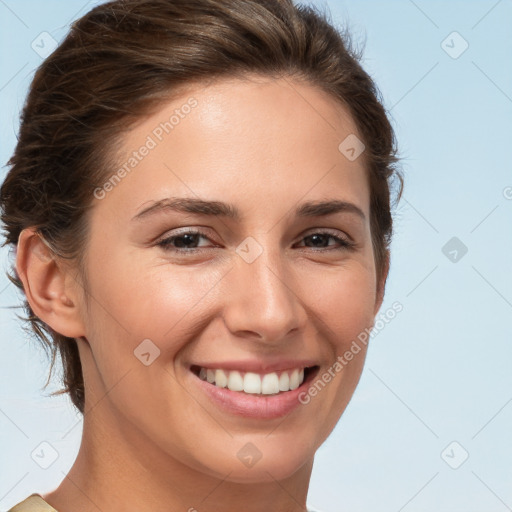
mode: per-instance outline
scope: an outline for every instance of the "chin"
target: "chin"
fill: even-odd
[[[241,464],[232,465],[227,467],[229,474],[225,480],[235,483],[254,484],[265,483],[269,483],[277,481],[282,481],[292,477],[298,471],[312,460],[312,456],[299,459],[295,458],[289,460],[285,453],[277,454],[271,459],[269,458],[265,461],[261,460],[251,467],[246,467]],[[228,473],[225,473],[221,476],[224,478]]]
[[[285,480],[291,477],[302,468],[312,464],[317,447],[312,444],[312,438],[303,443],[297,440],[296,436],[292,439],[283,439],[283,436],[267,437],[267,433],[257,436],[243,436],[243,439],[234,439],[226,451],[211,453],[210,460],[201,461],[204,471],[218,478],[237,483],[265,483]]]

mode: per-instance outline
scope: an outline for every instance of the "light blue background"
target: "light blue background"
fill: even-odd
[[[335,24],[348,23],[357,41],[366,38],[364,67],[376,80],[397,131],[406,183],[405,194],[395,213],[396,231],[391,272],[383,311],[399,300],[405,309],[371,341],[366,366],[354,396],[333,434],[318,451],[310,488],[309,504],[326,512],[432,512],[501,512],[512,508],[512,200],[505,197],[512,184],[512,1],[354,1],[327,1]],[[0,509],[4,511],[33,491],[43,492],[57,486],[76,456],[81,430],[79,419],[65,398],[44,397],[57,386],[56,381],[43,393],[48,363],[38,345],[24,333],[12,307],[20,298],[3,273],[0,277]],[[42,61],[30,44],[43,31],[60,41],[69,23],[98,3],[81,0],[52,1],[0,0],[0,162],[6,163],[14,147],[19,115],[33,71]],[[45,440],[59,452],[59,459],[45,471],[31,459],[31,452]],[[455,264],[444,255],[441,248],[455,235],[468,247],[468,252]],[[441,45],[456,30],[470,47],[454,60]],[[446,459],[454,464],[465,450],[470,456],[458,469],[452,469],[440,455],[453,440],[459,443]],[[451,36],[444,45],[452,53],[463,47],[459,36]],[[0,252],[1,270],[8,266],[8,250]]]

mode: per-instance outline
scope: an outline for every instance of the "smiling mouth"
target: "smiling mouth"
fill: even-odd
[[[261,374],[259,373],[208,368],[201,367],[197,365],[192,365],[190,369],[192,373],[202,380],[216,387],[229,389],[229,390],[246,394],[265,396],[280,395],[296,389],[305,382],[311,380],[318,371],[319,366],[304,367]]]

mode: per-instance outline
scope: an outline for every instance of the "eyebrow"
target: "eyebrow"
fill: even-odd
[[[172,211],[180,213],[188,213],[212,216],[219,216],[239,221],[243,218],[239,209],[233,205],[218,201],[212,201],[195,198],[185,198],[171,197],[156,201],[151,202],[151,205],[141,211],[134,216],[132,220],[137,221],[145,219],[158,213],[164,211]],[[309,201],[301,204],[295,211],[295,215],[302,218],[326,216],[342,212],[354,213],[363,220],[367,219],[364,213],[356,204],[341,200],[333,199],[331,200]]]

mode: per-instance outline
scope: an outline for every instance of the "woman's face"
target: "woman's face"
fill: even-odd
[[[111,439],[125,443],[134,454],[153,453],[152,461],[171,459],[204,473],[234,481],[253,482],[287,478],[308,462],[331,431],[350,400],[360,376],[366,352],[365,346],[337,371],[333,368],[361,332],[371,326],[380,304],[370,232],[369,189],[362,154],[358,159],[357,131],[348,111],[319,89],[287,79],[259,79],[223,80],[203,88],[197,86],[138,123],[123,139],[119,166],[112,170],[110,184],[95,192],[87,251],[87,306],[81,310],[85,338],[79,341],[86,386],[86,409],[91,407]],[[315,397],[306,395],[308,388],[327,374]],[[305,367],[305,382],[296,387]],[[325,201],[330,205],[314,208]]]

